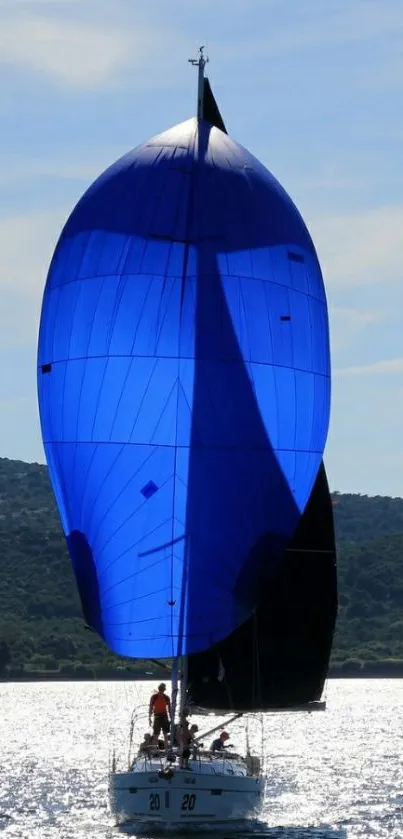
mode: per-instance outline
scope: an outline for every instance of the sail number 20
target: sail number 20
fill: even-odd
[[[187,811],[191,811],[194,809],[196,802],[196,796],[193,792],[184,794],[182,799],[181,810]],[[160,795],[157,793],[151,793],[149,796],[149,809],[152,811],[156,811],[160,810]]]
[[[194,809],[196,802],[196,796],[194,793],[188,794],[188,793],[183,796],[181,808],[182,810],[186,810],[191,811]]]

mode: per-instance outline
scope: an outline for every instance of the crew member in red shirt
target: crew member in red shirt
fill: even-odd
[[[149,719],[150,727],[153,723],[153,744],[157,745],[159,733],[162,732],[164,739],[166,750],[168,747],[168,736],[170,728],[171,712],[171,708],[170,697],[165,693],[166,685],[162,682],[158,688],[158,692],[154,693],[150,698],[149,713]],[[153,716],[154,718],[152,723]]]

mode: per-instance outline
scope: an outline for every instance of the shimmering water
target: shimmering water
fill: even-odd
[[[399,680],[330,681],[327,692],[328,710],[324,713],[306,714],[266,715],[263,722],[265,760],[269,783],[262,825],[255,830],[255,836],[271,839],[359,839],[370,837],[403,839],[403,681]],[[111,839],[120,835],[114,825],[107,806],[107,774],[113,745],[126,760],[129,720],[133,706],[143,707],[154,685],[150,683],[0,684],[0,828],[5,839],[20,837],[24,839]],[[250,737],[259,754],[261,750],[261,725],[257,718],[251,725]],[[243,748],[245,740],[244,724],[238,723],[231,729],[233,744]],[[137,721],[139,733],[147,729],[145,712]],[[210,720],[197,720],[205,727]]]

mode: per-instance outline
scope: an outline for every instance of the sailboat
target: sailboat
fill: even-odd
[[[203,47],[193,63],[198,69],[197,116],[145,142],[112,165],[87,190],[67,220],[50,265],[43,298],[38,349],[38,392],[42,434],[50,475],[78,587],[85,621],[118,656],[172,660],[172,719],[195,706],[234,713],[226,725],[248,711],[323,707],[319,699],[328,664],[336,599],[334,539],[328,527],[315,548],[315,533],[330,499],[322,462],[330,414],[330,362],[327,305],[322,275],[312,239],[294,203],[267,169],[229,136],[206,74]],[[195,740],[188,770],[182,767],[172,727],[170,747],[159,755],[137,755],[125,769],[114,763],[110,776],[110,802],[117,821],[175,826],[190,823],[207,825],[254,817],[263,805],[265,782],[257,755],[228,752],[218,756],[200,745],[217,727]],[[310,580],[298,590],[297,578]],[[305,602],[298,608],[298,591]]]

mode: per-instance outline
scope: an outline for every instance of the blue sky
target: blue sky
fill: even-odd
[[[43,461],[36,398],[36,341],[41,298],[48,264],[61,228],[73,205],[97,174],[127,150],[164,129],[195,114],[196,76],[186,59],[196,54],[199,43],[206,44],[210,58],[208,72],[230,133],[260,159],[284,185],[303,214],[315,242],[324,273],[330,310],[333,376],[332,419],[325,460],[333,490],[403,496],[403,448],[401,440],[403,408],[402,283],[403,199],[403,11],[402,0],[27,0],[25,0],[0,0],[0,456]]]

